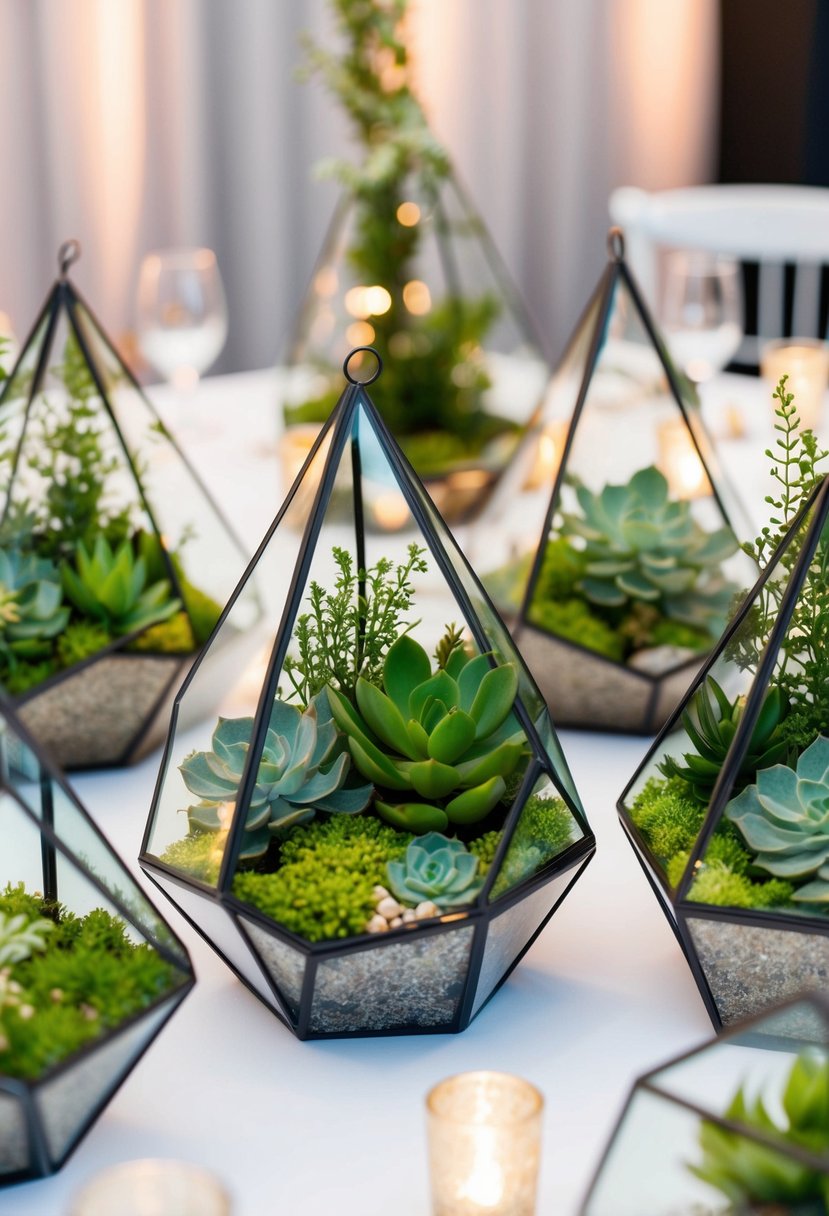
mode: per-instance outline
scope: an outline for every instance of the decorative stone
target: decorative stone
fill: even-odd
[[[376,913],[369,921],[366,927],[368,933],[388,932],[388,923],[384,917]]]
[[[371,897],[375,904],[379,904],[380,901],[390,896],[390,892],[383,886],[378,884],[372,889]]]
[[[398,916],[389,921],[389,928],[394,929],[400,927],[404,923],[402,917]]]
[[[413,922],[417,919],[415,910],[411,908],[404,908],[401,918],[403,923],[409,923]]]
[[[438,906],[431,901],[422,901],[415,909],[415,919],[420,920],[435,917],[440,915],[440,910]]]
[[[636,651],[628,660],[627,666],[651,676],[659,676],[680,666],[695,657],[698,653],[686,647],[681,647],[667,644]]]
[[[395,899],[390,896],[386,896],[385,898],[381,898],[377,905],[377,913],[389,921],[400,917],[404,909]]]

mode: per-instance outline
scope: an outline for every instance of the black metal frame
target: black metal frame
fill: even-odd
[[[707,920],[829,937],[829,919],[805,911],[794,914],[780,911],[732,908],[699,903],[688,898],[694,874],[723,815],[748,747],[777,658],[799,595],[829,517],[829,476],[819,483],[797,513],[765,568],[745,597],[718,644],[687,689],[685,696],[665,723],[617,801],[617,810],[623,827],[661,906],[672,913],[668,918],[691,969],[714,1026],[719,1029],[724,1025],[687,925],[688,920]],[[739,725],[711,793],[703,825],[695,841],[677,888],[669,886],[663,868],[631,817],[628,801],[644,774],[652,769],[652,761],[663,753],[663,744],[679,725],[681,716],[746,620],[757,597],[778,570],[784,553],[804,527],[808,529],[796,562],[788,577],[777,618],[753,676]]]
[[[513,711],[526,735],[531,753],[519,792],[504,820],[503,836],[484,887],[468,908],[402,927],[381,935],[363,934],[341,941],[307,942],[233,895],[232,884],[243,839],[246,808],[256,779],[272,705],[297,616],[300,611],[313,555],[341,463],[350,457],[353,476],[353,516],[357,554],[364,554],[361,468],[356,423],[368,424],[435,564],[444,577],[480,652],[496,667],[493,641],[516,654],[494,606],[379,416],[363,384],[352,380],[316,441],[274,521],[216,625],[218,633],[289,509],[322,444],[328,442],[327,456],[298,546],[298,552],[256,709],[248,751],[216,885],[198,881],[165,864],[149,851],[166,776],[171,764],[177,717],[189,687],[209,651],[209,644],[195,662],[176,697],[171,726],[138,859],[150,879],[176,904],[168,885],[202,895],[224,910],[255,960],[274,999],[270,1007],[300,1037],[358,1037],[365,1034],[434,1033],[462,1030],[470,1018],[489,922],[560,875],[574,871],[562,898],[594,854],[596,841],[577,799],[571,795],[569,770],[561,780],[520,690]],[[328,959],[409,941],[447,933],[466,926],[474,928],[463,988],[451,1023],[433,1028],[401,1025],[384,1031],[316,1033],[310,1030],[313,992],[317,968]],[[550,780],[582,834],[534,874],[493,900],[491,894],[500,863],[509,848],[523,805],[540,778]],[[304,985],[297,1018],[293,1016],[241,922],[241,916],[305,958]],[[470,589],[501,628],[501,638],[489,637],[470,596]],[[545,702],[518,656],[519,669],[526,696],[540,708]],[[255,995],[264,999],[185,910],[184,915]],[[504,980],[534,939],[535,933],[507,969]],[[550,908],[536,934],[553,913]]]
[[[4,522],[12,503],[12,495],[34,402],[42,391],[60,315],[65,312],[69,331],[76,341],[95,385],[96,393],[117,440],[121,456],[135,486],[142,510],[158,541],[167,576],[186,614],[190,617],[175,568],[167,549],[138,469],[120,425],[102,374],[86,337],[84,316],[131,390],[139,396],[143,406],[209,506],[242,561],[246,556],[246,550],[221,508],[215,503],[202,479],[164,423],[135,377],[116,350],[95,314],[67,276],[68,268],[80,253],[76,242],[67,242],[58,255],[61,270],[23,344],[19,355],[0,392],[0,415],[11,397],[19,369],[45,324],[38,355],[28,388],[22,422],[0,517],[0,525]],[[108,656],[135,661],[155,659],[170,667],[170,674],[146,718],[120,754],[100,763],[84,765],[85,769],[120,767],[140,758],[142,744],[165,706],[182,673],[193,661],[195,652],[131,652],[126,648],[145,632],[148,626],[116,639],[93,654],[52,675],[42,682],[11,699],[15,706],[22,707]],[[76,252],[67,258],[62,256],[68,245],[76,245]]]
[[[40,835],[44,893],[48,899],[59,900],[56,857],[63,857],[174,970],[179,981],[145,1007],[90,1041],[32,1080],[0,1076],[0,1094],[18,1101],[25,1121],[30,1163],[22,1170],[0,1174],[0,1187],[54,1173],[63,1165],[196,982],[188,951],[138,885],[71,789],[17,716],[9,699],[0,691],[0,714],[19,743],[31,754],[37,765],[39,775],[31,780],[39,786],[41,818],[35,813],[20,796],[9,778],[4,747],[0,746],[0,792],[14,804],[14,808]],[[49,1148],[37,1101],[38,1090],[83,1064],[166,1006],[168,1011],[144,1045],[113,1078],[111,1086],[92,1109],[62,1153],[54,1157]],[[170,937],[158,936],[122,899],[120,887],[111,890],[81,855],[76,855],[54,828],[53,793],[56,785],[116,864],[119,877],[137,890]]]
[[[564,365],[594,310],[596,314],[581,382],[567,430],[564,445],[520,608],[514,619],[513,634],[519,646],[523,631],[537,634],[598,663],[617,669],[652,689],[639,728],[628,733],[651,735],[660,723],[654,721],[661,689],[665,680],[685,670],[693,671],[705,656],[694,656],[657,676],[630,668],[575,641],[561,637],[530,620],[529,615],[542,565],[547,542],[560,501],[568,463],[578,426],[585,408],[590,387],[605,341],[606,333],[619,287],[626,289],[663,370],[671,395],[679,411],[712,490],[712,494],[725,524],[738,536],[749,534],[745,513],[735,495],[728,505],[721,494],[725,479],[717,464],[715,452],[699,417],[689,409],[674,367],[638,286],[624,259],[624,242],[621,230],[611,227],[608,237],[608,263],[566,346],[560,365]],[[608,730],[618,734],[619,725],[603,726],[558,715],[561,728],[589,726],[591,730]]]
[[[829,1050],[829,997],[816,992],[808,992],[781,1003],[751,1018],[735,1023],[721,1034],[697,1047],[685,1051],[639,1077],[631,1086],[615,1125],[595,1168],[577,1215],[587,1216],[590,1203],[606,1164],[610,1159],[619,1140],[628,1114],[638,1093],[643,1092],[668,1103],[743,1139],[751,1139],[778,1155],[789,1156],[805,1167],[825,1174],[828,1160],[810,1154],[807,1150],[792,1141],[783,1142],[758,1127],[749,1128],[717,1112],[704,1109],[700,1104],[679,1096],[659,1084],[658,1077],[722,1044],[730,1042],[740,1046],[759,1046],[793,1053],[803,1042],[796,1039],[769,1035],[762,1032],[762,1024],[777,1015],[799,1007],[810,1007],[822,1019],[828,1040],[821,1045],[824,1051]]]

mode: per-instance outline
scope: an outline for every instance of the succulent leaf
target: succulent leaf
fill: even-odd
[[[65,561],[60,572],[64,592],[81,614],[101,622],[114,636],[130,633],[168,619],[181,609],[181,601],[171,595],[170,583],[166,578],[147,586],[147,567],[143,557],[136,558],[132,543],[129,539],[122,542],[114,552],[105,537],[98,535],[91,554],[81,541],[75,553],[75,568]]]
[[[483,878],[478,874],[479,858],[468,851],[461,841],[448,838],[435,831],[430,831],[408,844],[404,860],[387,862],[389,888],[399,901],[413,905],[429,900],[443,910],[468,905],[475,899],[483,884]]]
[[[13,656],[18,653],[28,658],[48,653],[49,641],[65,629],[69,618],[69,609],[62,606],[62,589],[58,570],[50,561],[23,554],[15,550],[0,550],[0,653]]]

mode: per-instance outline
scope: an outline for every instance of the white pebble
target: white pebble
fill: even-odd
[[[417,905],[415,909],[415,917],[417,920],[435,917],[440,915],[440,910],[436,904],[431,901],[424,901]]]
[[[415,910],[411,908],[407,908],[402,912],[402,923],[411,923],[417,919]]]
[[[400,917],[403,911],[403,907],[395,899],[390,896],[386,896],[379,901],[376,907],[377,913],[382,916],[388,921]]]
[[[390,929],[394,929],[402,926],[403,922],[402,918],[398,916],[394,918],[388,922]]]
[[[24,1004],[19,1007],[18,1013],[20,1018],[24,1020],[29,1020],[35,1015],[35,1009],[32,1005]]]
[[[61,988],[55,987],[50,992],[50,998],[53,1002],[58,1003],[63,1000],[64,993]]]
[[[373,889],[371,895],[372,900],[375,904],[390,895],[389,891],[383,885],[376,885]]]
[[[83,1003],[80,1007],[82,1013],[85,1019],[89,1021],[93,1021],[97,1020],[99,1015],[97,1009],[89,1004]]]
[[[384,917],[376,913],[370,920],[366,926],[366,932],[371,933],[386,932],[388,929],[388,923]]]

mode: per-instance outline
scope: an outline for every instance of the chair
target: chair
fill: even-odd
[[[746,335],[733,361],[742,368],[757,368],[761,345],[769,339],[792,335],[825,337],[829,306],[829,189],[802,186],[745,184],[741,185],[709,185],[651,193],[632,187],[621,187],[610,194],[609,209],[612,221],[625,231],[627,258],[652,304],[657,302],[661,250],[668,248],[695,248],[731,256],[743,262],[746,288]]]

